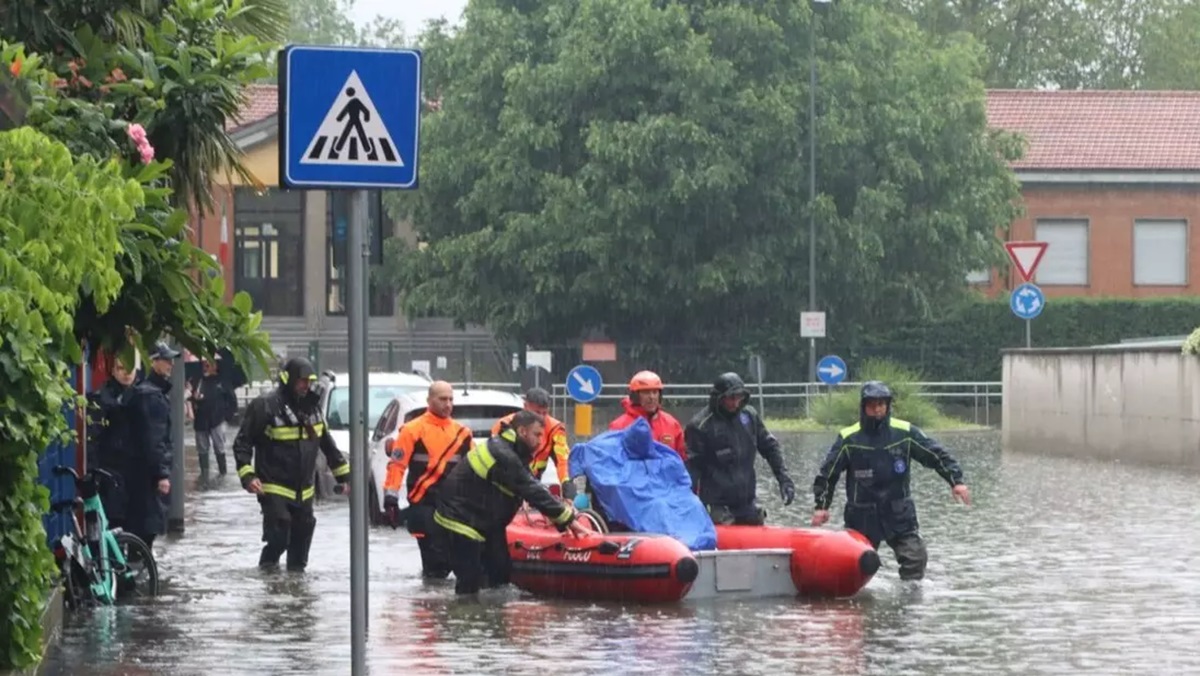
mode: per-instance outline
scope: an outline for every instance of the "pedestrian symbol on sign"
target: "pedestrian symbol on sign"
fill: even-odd
[[[403,160],[397,155],[394,142],[356,71],[352,71],[326,115],[300,161],[305,164],[404,166]]]

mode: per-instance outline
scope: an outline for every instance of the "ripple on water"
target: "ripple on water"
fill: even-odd
[[[994,434],[946,438],[964,464],[976,504],[970,510],[952,503],[948,489],[933,473],[917,467],[914,482],[922,528],[930,553],[929,577],[919,586],[898,581],[893,554],[884,547],[884,568],[858,598],[838,601],[726,602],[643,607],[536,600],[512,589],[489,592],[473,603],[455,600],[451,582],[423,583],[415,543],[403,530],[371,529],[369,661],[374,673],[451,674],[508,673],[954,674],[1183,673],[1200,671],[1200,539],[1193,536],[1200,500],[1193,475],[1127,465],[999,453]],[[307,574],[261,573],[254,567],[261,544],[258,506],[230,480],[220,489],[190,495],[186,537],[158,545],[164,578],[163,596],[138,606],[106,609],[68,620],[61,643],[51,651],[46,673],[94,676],[113,674],[231,674],[264,673],[347,674],[350,659],[348,509],[343,498],[319,506],[316,540]],[[789,469],[799,485],[807,486],[829,440],[821,436],[789,439]],[[799,526],[807,519],[806,498],[784,509],[765,467],[760,476],[760,493],[773,521]]]

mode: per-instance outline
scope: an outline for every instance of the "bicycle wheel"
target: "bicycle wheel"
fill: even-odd
[[[90,580],[88,575],[76,560],[68,556],[60,563],[60,571],[64,588],[64,601],[68,609],[73,611],[94,602],[89,585]]]
[[[123,601],[136,598],[157,596],[159,589],[159,579],[157,565],[150,547],[140,538],[131,533],[122,532],[115,535],[117,544],[125,560],[124,567],[110,555],[109,563],[117,575],[117,598]]]

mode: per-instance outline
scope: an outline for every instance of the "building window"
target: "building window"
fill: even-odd
[[[1035,279],[1037,284],[1086,286],[1089,282],[1089,224],[1087,220],[1077,219],[1047,219],[1037,221],[1035,239],[1049,244],[1037,269]]]
[[[1188,226],[1185,220],[1139,220],[1134,223],[1133,246],[1133,280],[1135,285],[1187,286],[1188,277]]]
[[[347,229],[350,216],[350,197],[353,193],[346,191],[329,191],[328,196],[327,225],[326,314],[331,315],[345,315],[348,298],[348,289],[346,282]],[[394,316],[394,294],[390,287],[375,280],[375,272],[382,257],[382,240],[394,231],[391,219],[384,217],[380,191],[369,191],[369,232],[371,236],[372,264],[372,273],[369,277],[368,299],[370,316]]]
[[[304,192],[272,189],[259,193],[252,188],[237,187],[234,196],[234,252],[235,288],[251,295],[253,306],[267,316],[303,316],[303,244]]]
[[[966,276],[966,280],[968,284],[988,284],[991,280],[991,271],[986,269],[969,272]]]

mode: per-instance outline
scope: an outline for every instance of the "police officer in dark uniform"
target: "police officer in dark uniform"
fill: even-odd
[[[233,448],[239,478],[247,491],[257,495],[263,515],[263,547],[259,563],[260,567],[275,567],[286,549],[288,571],[302,571],[306,567],[316,521],[313,514],[314,482],[318,454],[323,453],[337,482],[348,488],[349,464],[339,451],[327,428],[318,406],[318,397],[312,386],[317,379],[312,365],[306,358],[291,358],[279,374],[280,383],[277,388],[254,399],[248,406]]]
[[[881,381],[868,381],[862,387],[860,397],[860,422],[840,430],[814,480],[815,508],[812,524],[819,527],[829,519],[829,509],[840,474],[848,472],[846,483],[847,502],[844,513],[845,527],[863,533],[877,549],[882,541],[892,548],[900,567],[899,575],[902,580],[918,580],[923,578],[927,562],[927,550],[920,535],[915,505],[910,492],[910,468],[913,460],[935,471],[952,487],[953,497],[970,505],[970,495],[959,464],[944,448],[911,423],[891,417],[893,394]]]
[[[767,429],[760,415],[748,403],[750,395],[738,373],[723,373],[716,379],[710,392],[709,404],[692,418],[685,430],[688,469],[694,486],[698,486],[698,495],[716,524],[763,525],[767,513],[756,502],[757,481],[755,465],[758,454],[766,459],[778,484],[784,504],[789,506],[795,498],[795,487],[785,468],[779,441]]]

